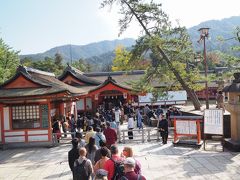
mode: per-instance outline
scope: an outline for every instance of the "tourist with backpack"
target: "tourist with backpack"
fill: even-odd
[[[98,148],[100,148],[100,141],[106,142],[106,138],[104,134],[103,133],[102,131],[101,133],[101,128],[99,127],[96,128],[96,133],[94,137],[95,139],[95,143]]]
[[[84,147],[79,149],[79,155],[80,155],[78,159],[74,161],[73,176],[73,180],[90,180],[91,175],[93,174],[93,168],[92,164],[90,160],[86,158],[86,153],[87,155],[86,147],[85,149]]]
[[[107,172],[108,170],[108,180],[118,180],[122,175],[123,177],[124,172],[124,169],[123,164],[124,158],[119,156],[118,153],[119,152],[118,149],[117,145],[112,145],[110,148],[111,154],[111,158],[105,162],[104,168]]]
[[[146,179],[143,175],[137,174],[134,172],[135,164],[135,160],[131,157],[129,157],[125,159],[123,163],[124,165],[124,174],[122,178],[120,179],[123,180],[146,180]]]

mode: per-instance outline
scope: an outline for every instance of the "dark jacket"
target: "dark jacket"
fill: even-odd
[[[75,160],[79,158],[79,148],[72,148],[68,153],[68,158],[69,166],[71,170],[72,172],[73,170]]]
[[[168,131],[168,121],[165,119],[163,119],[159,121],[158,128],[160,129],[164,129],[159,131],[169,132]]]

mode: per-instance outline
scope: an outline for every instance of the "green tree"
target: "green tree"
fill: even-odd
[[[228,53],[224,53],[219,51],[217,52],[216,53],[219,59],[221,66],[224,66],[228,68],[228,70],[222,73],[220,77],[215,77],[215,79],[220,79],[218,78],[225,79],[230,79],[232,78],[234,73],[237,72],[239,72],[240,68],[240,27],[236,27],[233,32],[233,37],[231,38],[226,39],[222,37],[218,37],[218,39],[220,42],[220,43],[231,40],[232,41],[237,41],[238,43],[230,48],[228,51]]]
[[[115,57],[113,61],[112,70],[113,71],[122,71],[139,70],[146,70],[148,66],[149,68],[150,62],[150,61],[144,58],[139,60],[135,59],[133,63],[133,61],[131,61],[132,57],[132,53],[131,52],[126,50],[123,46],[117,46],[115,50]]]
[[[7,80],[12,76],[15,74],[17,66],[18,66],[20,62],[18,56],[19,51],[15,51],[10,47],[6,44],[4,42],[1,38],[0,40],[0,83],[2,83]]]
[[[63,63],[63,58],[61,54],[60,53],[56,53],[55,56],[54,60],[55,68],[54,73],[58,75],[61,74],[64,68]]]
[[[154,78],[158,77],[162,79],[167,82],[176,82],[175,88],[179,84],[188,94],[193,103],[195,109],[200,109],[201,105],[195,93],[194,88],[195,83],[193,80],[192,75],[197,74],[197,70],[186,70],[186,62],[191,62],[194,58],[194,54],[190,40],[186,28],[182,27],[179,25],[175,27],[172,26],[167,15],[162,9],[162,5],[155,3],[152,1],[145,3],[141,0],[105,0],[101,3],[102,7],[108,6],[112,6],[117,1],[120,6],[120,14],[124,16],[119,21],[120,29],[119,36],[125,31],[132,21],[135,18],[142,28],[145,35],[139,38],[132,52],[132,60],[137,59],[142,59],[141,57],[143,53],[150,49],[154,55],[155,59],[154,63],[155,67],[149,67],[146,74],[144,81],[147,82],[151,82]]]
[[[49,57],[45,57],[45,59],[40,61],[33,62],[33,68],[34,68],[44,71],[51,72],[56,73],[54,72],[58,69],[57,68],[55,64],[53,59]]]
[[[79,70],[83,72],[86,72],[87,70],[86,64],[84,60],[85,59],[80,58],[78,61],[74,61],[72,64],[72,66]]]
[[[92,68],[91,64],[90,63],[86,63],[86,72],[91,72]]]
[[[21,59],[20,60],[20,64],[27,67],[32,67],[33,61],[31,58],[32,57],[25,57]]]

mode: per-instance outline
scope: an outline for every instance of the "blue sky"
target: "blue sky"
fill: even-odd
[[[111,12],[107,9],[99,9],[101,0],[0,0],[0,37],[10,46],[17,50],[21,50],[20,54],[38,53],[43,52],[53,47],[68,44],[82,45],[103,40],[112,40],[118,38],[118,20],[117,9],[113,8]],[[162,1],[155,0],[162,3],[165,10],[173,20],[178,19],[182,25],[189,27],[196,25],[203,21],[213,19],[221,19],[227,17],[236,16],[240,15],[239,6],[240,8],[240,0],[230,0],[226,1],[218,0],[160,0]],[[138,25],[133,23],[131,28],[119,38],[131,37],[136,38],[139,33],[139,29]]]

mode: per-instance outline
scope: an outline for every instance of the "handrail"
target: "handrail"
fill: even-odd
[[[149,143],[151,140],[155,140],[159,141],[160,139],[160,134],[158,130],[160,129],[157,128],[144,128],[140,129],[136,129],[128,130],[129,129],[120,130],[120,134],[119,138],[120,136],[119,142],[121,142],[125,144],[126,142],[126,137],[127,139],[126,132],[132,131],[133,132],[138,132],[140,133],[134,136],[133,134],[133,139],[129,140],[132,141],[141,141],[143,143],[147,140]],[[153,131],[157,131],[153,134],[151,134],[151,132],[155,132]],[[122,133],[122,137],[121,135]],[[139,138],[140,137],[142,138]]]
[[[199,120],[203,119],[203,116],[199,115],[200,116],[170,116],[170,119],[182,119],[187,120],[190,119],[188,120],[193,119],[197,120],[195,119]]]
[[[135,132],[140,132],[138,133],[134,133],[133,139],[130,141],[141,141],[143,144],[145,141],[149,142],[153,140],[157,140],[158,141],[160,140],[160,136],[159,129],[157,128],[144,128],[140,129],[133,129],[130,131]],[[127,140],[128,136],[126,133],[130,130],[127,129],[123,129],[119,131],[118,138],[118,142],[123,143],[125,144]],[[73,135],[71,134],[75,135],[77,133],[75,132],[69,132],[65,133],[52,133],[52,142],[54,146],[57,146],[59,143],[57,137],[57,136],[61,135],[61,137],[65,134],[70,135],[68,134]],[[65,140],[70,140],[70,138],[60,138],[60,141]]]

